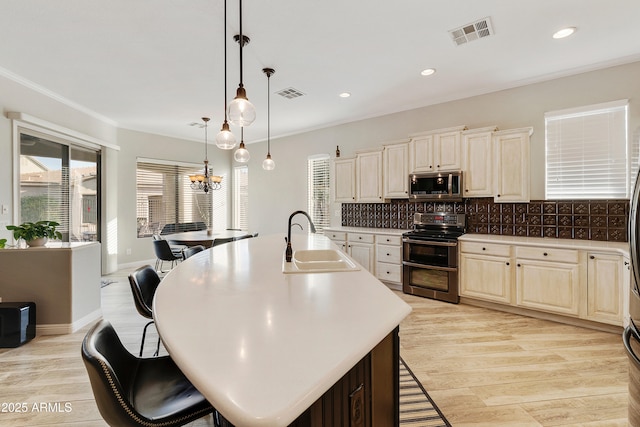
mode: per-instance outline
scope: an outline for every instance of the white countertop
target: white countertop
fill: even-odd
[[[154,298],[154,319],[168,352],[187,376],[211,403],[231,422],[239,426],[284,426],[289,424],[310,406],[400,323],[412,309],[364,268],[357,271],[305,274],[282,274],[282,259],[285,247],[284,233],[232,242],[201,252],[181,263],[164,278]],[[327,237],[319,235],[293,234],[292,239],[293,250],[319,248],[337,248]]]
[[[360,227],[334,226],[336,227],[326,227],[323,229],[325,232],[330,231],[338,232],[361,233],[377,234],[388,235],[401,235],[406,232],[411,230],[407,229],[376,228]]]
[[[572,239],[543,238],[539,237],[527,237],[466,233],[457,240],[464,242],[490,242],[526,246],[533,246],[554,248],[561,248],[581,250],[601,250],[609,252],[616,252],[629,257],[629,243],[625,242],[614,242]]]

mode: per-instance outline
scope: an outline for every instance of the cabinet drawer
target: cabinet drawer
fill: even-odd
[[[342,232],[327,231],[326,233],[325,231],[325,236],[326,236],[332,240],[345,241],[348,233]]]
[[[380,244],[376,244],[376,254],[378,262],[383,262],[397,264],[401,264],[402,258],[402,248],[399,246],[392,246]]]
[[[575,263],[579,262],[579,250],[533,247],[516,247],[516,258],[556,262]]]
[[[378,235],[376,239],[377,243],[381,243],[387,245],[392,245],[401,246],[402,242],[402,236],[379,235]]]
[[[364,243],[374,243],[374,236],[373,234],[353,233],[348,233],[348,241],[351,243],[361,242]]]
[[[497,244],[493,243],[473,242],[460,242],[460,248],[461,252],[487,255],[509,257],[510,255],[510,245]]]
[[[389,282],[401,283],[402,279],[402,269],[401,265],[391,264],[380,262],[378,262],[376,266],[376,275],[378,279],[383,280]]]

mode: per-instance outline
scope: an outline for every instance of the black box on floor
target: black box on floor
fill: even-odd
[[[36,307],[34,302],[4,302],[0,304],[0,348],[17,347],[34,338],[36,330]]]

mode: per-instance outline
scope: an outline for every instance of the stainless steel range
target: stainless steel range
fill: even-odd
[[[403,269],[402,280],[404,293],[455,303],[459,303],[458,284],[458,245],[457,240],[465,231],[465,214],[439,213],[414,213],[414,230],[403,234]]]

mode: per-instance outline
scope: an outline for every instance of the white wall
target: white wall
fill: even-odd
[[[406,138],[411,133],[462,125],[472,128],[497,125],[500,130],[532,126],[534,130],[531,141],[531,200],[539,200],[544,198],[545,155],[544,150],[544,112],[629,98],[630,102],[629,127],[629,136],[637,141],[640,136],[640,62],[553,80],[437,105],[351,123],[271,141],[271,154],[277,165],[274,171],[267,173],[261,169],[261,162],[266,154],[266,143],[250,144],[248,147],[252,154],[249,175],[249,222],[251,230],[266,234],[286,231],[286,223],[290,213],[298,209],[306,209],[306,160],[309,155],[327,153],[334,157],[336,145],[340,145],[341,157],[352,156],[356,150],[378,146],[384,142]],[[333,214],[340,206],[339,202],[332,209],[332,225],[340,225],[340,217]]]

